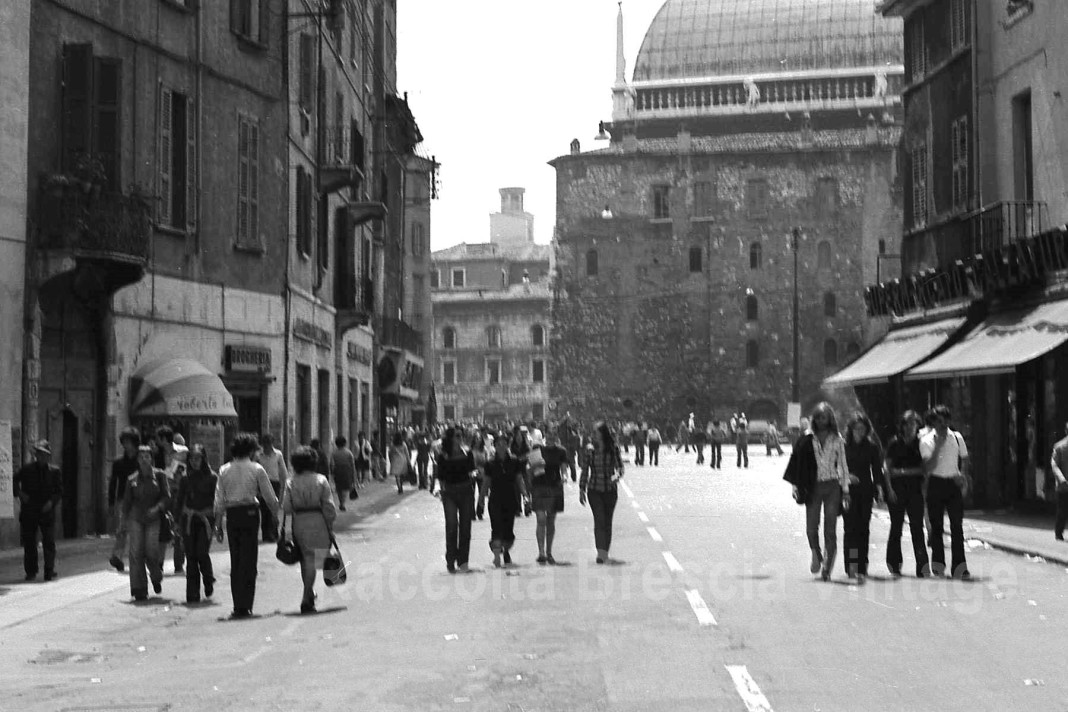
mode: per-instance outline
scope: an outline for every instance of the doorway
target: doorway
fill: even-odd
[[[79,418],[69,409],[64,409],[62,416],[62,430],[61,469],[63,489],[61,512],[62,516],[62,537],[68,539],[78,537],[79,465]]]

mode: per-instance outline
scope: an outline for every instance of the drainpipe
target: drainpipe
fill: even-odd
[[[289,173],[287,169],[286,206],[287,226],[284,232],[285,261],[282,296],[284,302],[282,384],[283,420],[280,441],[283,452],[290,452],[289,441],[289,378],[291,351],[290,335],[291,331],[291,310],[292,292],[290,283],[291,275],[291,248],[288,230],[288,210],[292,192],[289,182]],[[289,15],[289,2],[284,2],[283,7],[284,16],[285,40],[282,44],[283,88],[285,103],[288,110],[290,95],[290,90]],[[292,134],[292,125],[291,112],[287,110],[287,140]],[[269,415],[270,404],[268,398],[268,430],[270,430]],[[291,151],[288,140],[287,141],[287,153]]]

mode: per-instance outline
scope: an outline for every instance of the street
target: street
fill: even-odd
[[[693,456],[665,447],[660,468],[628,466],[616,511],[612,566],[595,565],[591,514],[578,503],[576,486],[568,482],[566,510],[557,521],[556,567],[537,566],[533,517],[518,521],[513,567],[495,571],[488,546],[489,520],[473,523],[471,573],[451,575],[444,570],[441,502],[418,489],[398,497],[388,484],[373,484],[352,510],[339,517],[339,545],[350,566],[348,583],[333,590],[317,585],[319,614],[300,617],[300,571],[275,561],[272,544],[261,546],[255,619],[231,623],[226,547],[214,546],[219,577],[213,601],[186,607],[183,582],[166,562],[163,595],[134,606],[125,576],[106,568],[106,560],[59,561],[60,579],[51,583],[22,583],[19,561],[0,568],[0,708],[7,710],[517,710],[1068,710],[1063,633],[1068,614],[1064,566],[1035,562],[970,542],[968,557],[974,581],[918,580],[907,541],[902,579],[891,579],[884,564],[888,517],[878,509],[872,523],[871,577],[861,587],[845,577],[839,557],[830,583],[809,574],[803,515],[781,478],[787,457],[767,457],[754,445],[750,470],[736,470],[728,447],[721,472],[693,464]]]

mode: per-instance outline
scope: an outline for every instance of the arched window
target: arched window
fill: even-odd
[[[540,347],[544,346],[544,328],[540,325],[535,325],[531,327],[531,333],[532,345],[535,347]]]
[[[746,345],[746,368],[756,368],[759,364],[759,348],[757,340],[749,340]]]
[[[762,268],[762,245],[758,242],[751,243],[749,259],[750,257],[750,269],[754,270]]]
[[[855,341],[851,341],[848,345],[846,351],[847,359],[851,361],[856,358],[859,354],[861,349],[859,343]]]
[[[824,362],[825,366],[830,367],[838,366],[838,347],[835,340],[830,338],[825,340],[824,345]]]
[[[831,245],[829,241],[823,240],[818,243],[817,250],[818,269],[829,269],[831,266]]]
[[[445,327],[442,332],[442,341],[444,349],[456,349],[456,333],[454,327]]]
[[[487,342],[489,348],[500,348],[502,343],[501,331],[498,326],[490,326],[487,330]]]
[[[598,254],[596,250],[592,249],[587,251],[586,256],[586,272],[587,276],[596,276],[598,273]]]
[[[746,298],[746,315],[748,321],[756,321],[759,317],[759,306],[757,297],[754,295],[748,295]]]
[[[826,317],[832,317],[836,316],[837,312],[836,295],[832,292],[826,292],[824,295],[824,312]]]
[[[702,247],[691,247],[689,251],[689,271],[692,273],[698,273],[702,272]]]

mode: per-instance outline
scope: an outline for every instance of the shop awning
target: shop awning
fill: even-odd
[[[965,321],[963,317],[939,320],[931,323],[903,328],[889,332],[883,339],[844,369],[824,381],[823,386],[830,389],[854,385],[869,385],[886,383],[891,377],[905,371],[928,357],[941,346],[961,328]]]
[[[140,366],[131,378],[130,418],[152,417],[237,418],[233,398],[218,376],[196,361],[187,359],[161,359],[148,362]]]
[[[905,380],[917,380],[1012,373],[1017,366],[1042,356],[1068,340],[1068,300],[1062,300],[1023,310],[1014,310],[991,315],[976,329],[962,340],[937,357],[905,373]]]

